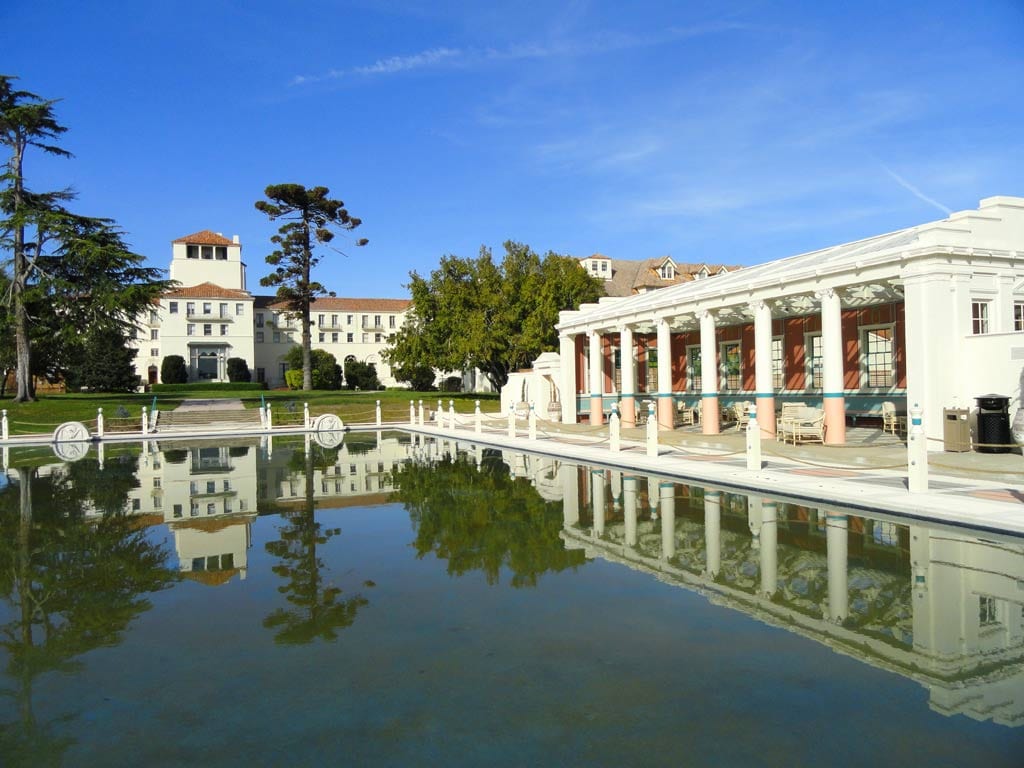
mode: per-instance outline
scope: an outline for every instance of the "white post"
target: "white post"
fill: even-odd
[[[508,415],[508,437],[512,438],[516,437],[516,426],[515,419],[516,421],[515,406],[510,404]]]
[[[415,404],[413,400],[410,400],[410,407],[409,411],[410,425],[415,426],[416,422],[416,417]]]
[[[646,427],[646,455],[650,457],[658,457],[658,426],[656,418],[654,402],[648,404],[648,417]]]
[[[304,429],[308,429],[310,427],[309,410],[308,402],[304,402]]]
[[[531,441],[537,440],[537,420],[535,408],[535,404],[532,400],[530,403],[528,419],[528,436]]]
[[[103,408],[99,406],[97,417],[97,436],[102,439],[104,435],[104,425]],[[6,422],[4,425],[4,437],[6,440]],[[4,413],[6,416],[6,411]]]
[[[441,399],[439,399],[437,404],[437,408],[435,412],[435,421],[438,428],[443,427],[443,403]]]
[[[908,436],[908,485],[910,493],[924,493],[928,491],[928,456],[927,441],[922,418],[922,410],[917,402],[910,408],[911,426]]]
[[[97,456],[99,468],[101,471],[104,467],[105,457],[105,445],[102,441],[97,444]]]
[[[141,420],[141,435],[148,435],[148,418],[147,407],[143,405],[141,413],[142,413]]]
[[[475,432],[478,434],[482,433],[482,417],[480,407],[480,401],[476,399],[475,404]]]
[[[272,408],[271,403],[267,403],[266,408],[266,429],[271,432],[272,429]]]
[[[749,417],[746,433],[746,466],[748,470],[755,471],[760,471],[762,467],[762,452],[760,428],[757,418],[757,404],[750,404]]]
[[[610,450],[616,453],[620,452],[621,448],[620,439],[620,419],[617,406],[613,403],[609,423],[609,436]]]
[[[423,400],[421,398],[419,401],[418,408],[419,426],[424,426],[425,425]]]
[[[454,402],[451,398],[449,401],[449,426],[450,430],[454,431],[456,426],[455,421],[455,417]]]
[[[382,426],[382,418],[381,401],[377,399],[376,404],[375,416],[376,418],[376,426]]]
[[[2,415],[2,435],[2,439],[6,441],[9,439],[9,425],[8,421],[7,410],[3,408]]]

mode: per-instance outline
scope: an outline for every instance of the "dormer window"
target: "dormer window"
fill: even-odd
[[[660,268],[659,273],[662,280],[675,280],[675,269],[671,262],[665,262]]]
[[[606,261],[601,261],[600,264],[600,269],[602,273],[607,273],[608,269],[608,262]]]
[[[702,266],[694,276],[694,279],[699,280],[705,279],[709,276],[709,272],[706,266]]]

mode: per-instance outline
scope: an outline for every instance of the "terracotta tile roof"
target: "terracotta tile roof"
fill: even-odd
[[[194,286],[187,286],[172,290],[163,295],[167,298],[221,298],[244,299],[252,299],[253,297],[249,292],[236,289],[225,288],[210,282],[205,282]]]
[[[232,240],[216,233],[210,230],[202,230],[202,231],[178,238],[172,241],[172,243],[182,243],[204,245],[237,245]]]
[[[315,300],[311,307],[311,312],[345,311],[360,312],[376,312],[397,313],[407,311],[411,306],[413,301],[406,299],[356,298],[334,297],[322,297]],[[284,305],[274,297],[256,296],[256,308],[282,309]]]

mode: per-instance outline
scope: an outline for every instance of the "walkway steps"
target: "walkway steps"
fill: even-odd
[[[177,409],[172,411],[161,411],[157,424],[157,430],[177,429],[189,426],[219,426],[242,425],[260,425],[259,409],[218,410],[214,411],[184,411]]]

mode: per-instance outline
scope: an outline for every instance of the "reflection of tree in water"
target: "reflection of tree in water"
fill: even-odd
[[[76,658],[96,648],[116,646],[132,620],[152,606],[142,595],[165,588],[177,579],[177,573],[167,567],[169,552],[161,545],[153,545],[126,511],[128,490],[137,485],[135,456],[108,461],[102,473],[96,462],[88,459],[67,466],[62,474],[39,478],[34,468],[17,468],[18,482],[0,490],[0,596],[10,607],[10,620],[0,627],[0,642],[7,655],[6,672],[10,681],[2,691],[18,703],[18,721],[0,725],[0,752],[6,764],[45,765],[58,763],[73,740],[60,736],[55,723],[37,722],[32,699],[34,679],[48,672],[72,673],[81,667]],[[100,514],[90,520],[85,517],[89,511]]]
[[[585,563],[585,554],[579,550],[567,550],[559,535],[562,528],[562,505],[558,502],[546,502],[526,478],[511,478],[508,468],[496,454],[485,456],[480,471],[468,460],[445,458],[432,465],[413,463],[402,465],[395,473],[396,499],[405,504],[416,527],[415,546],[420,557],[430,552],[448,562],[448,574],[459,575],[475,570],[482,570],[490,584],[497,583],[503,565],[512,571],[512,587],[534,586],[542,573],[574,568]]]
[[[291,468],[302,467],[305,480],[305,499],[302,509],[282,513],[281,517],[286,524],[279,529],[280,539],[266,543],[266,551],[282,561],[271,569],[286,582],[278,588],[292,607],[277,609],[263,620],[264,627],[277,630],[274,641],[283,644],[306,644],[316,639],[331,640],[336,638],[337,630],[352,625],[360,608],[369,602],[359,594],[341,600],[342,590],[324,579],[326,568],[316,549],[341,532],[339,528],[323,528],[315,518],[314,472],[336,463],[338,449],[324,449],[311,443],[306,450],[296,450],[290,463]]]

